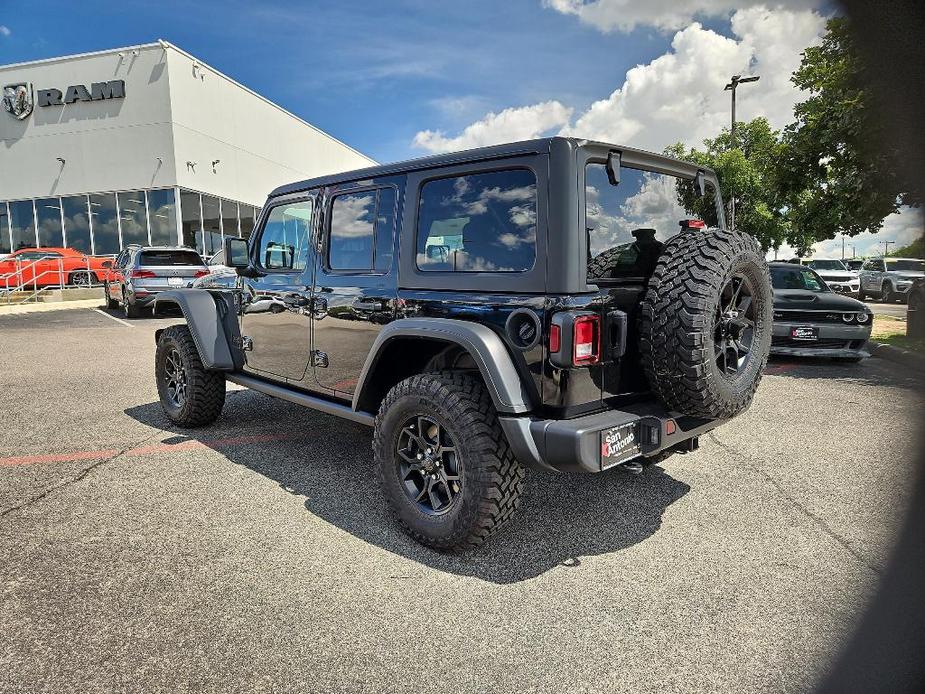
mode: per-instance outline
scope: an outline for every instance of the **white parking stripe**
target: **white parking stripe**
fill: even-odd
[[[115,317],[110,314],[103,311],[99,309],[90,309],[110,319],[130,328],[134,328],[135,326],[128,322],[121,319]]]

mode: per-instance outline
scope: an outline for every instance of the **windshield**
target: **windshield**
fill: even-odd
[[[919,260],[904,259],[902,260],[886,260],[887,271],[900,271],[921,272],[925,272],[925,261]]]
[[[814,260],[807,263],[808,266],[816,270],[834,270],[843,271],[846,269],[844,265],[841,261],[832,259],[830,260]]]
[[[610,184],[604,163],[589,163],[586,168],[585,193],[585,227],[588,238],[588,280],[649,277],[663,248],[663,241],[678,233],[681,220],[697,217],[686,210],[679,200],[693,187],[690,181],[666,174],[621,167],[620,180],[617,185]],[[705,210],[712,210],[712,214],[705,214],[707,224],[715,227],[717,223],[716,208],[712,186],[708,186],[708,195],[698,199]]]
[[[771,267],[770,270],[772,287],[776,289],[789,290],[803,290],[815,292],[825,292],[829,291],[822,279],[811,269],[806,267],[802,268],[794,267],[795,268]]]

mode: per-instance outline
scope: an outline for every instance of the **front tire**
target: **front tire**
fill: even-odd
[[[128,319],[135,319],[141,316],[141,310],[135,303],[131,303],[126,293],[123,290],[122,301],[122,305],[125,317]]]
[[[119,309],[119,302],[111,297],[111,290],[110,286],[107,282],[104,286],[104,292],[106,303],[106,308],[111,309]]]
[[[155,374],[160,401],[165,414],[176,424],[183,427],[197,427],[213,423],[221,413],[225,399],[225,379],[222,373],[204,369],[189,329],[187,325],[176,325],[165,330],[158,339],[155,366]]]
[[[883,286],[881,296],[881,301],[884,303],[895,303],[896,299],[896,295],[891,284],[885,283]]]
[[[501,428],[491,399],[480,380],[461,372],[443,372],[418,374],[400,382],[388,392],[376,417],[373,446],[384,495],[403,526],[414,539],[435,549],[457,551],[479,545],[511,518],[519,505],[524,471],[515,459]]]

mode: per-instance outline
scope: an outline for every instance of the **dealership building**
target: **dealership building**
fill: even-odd
[[[128,244],[187,245],[209,255],[219,249],[223,235],[248,236],[267,194],[279,184],[372,165],[372,160],[165,41],[81,55],[0,66],[3,111],[0,115],[0,255],[23,247],[71,247],[93,255],[112,255]]]

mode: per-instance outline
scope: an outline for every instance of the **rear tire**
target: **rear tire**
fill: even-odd
[[[524,471],[515,459],[498,421],[492,400],[479,379],[457,372],[443,372],[418,374],[400,382],[389,391],[382,403],[376,418],[373,446],[384,495],[408,533],[416,540],[435,549],[457,551],[481,544],[511,518],[519,505]],[[434,491],[435,499],[431,499],[428,489]]]
[[[68,284],[72,286],[83,288],[89,288],[97,280],[93,273],[86,271],[73,271],[68,278]]]
[[[759,383],[769,354],[772,326],[772,297],[768,267],[760,246],[753,237],[738,231],[713,229],[683,232],[668,240],[649,283],[642,305],[639,326],[642,363],[650,386],[669,409],[697,417],[718,418],[732,417],[747,409]]]
[[[182,427],[197,427],[210,424],[220,416],[225,400],[225,378],[221,372],[207,370],[203,366],[188,326],[177,325],[166,329],[161,335],[157,344],[155,367],[156,382],[162,408],[171,421]]]

